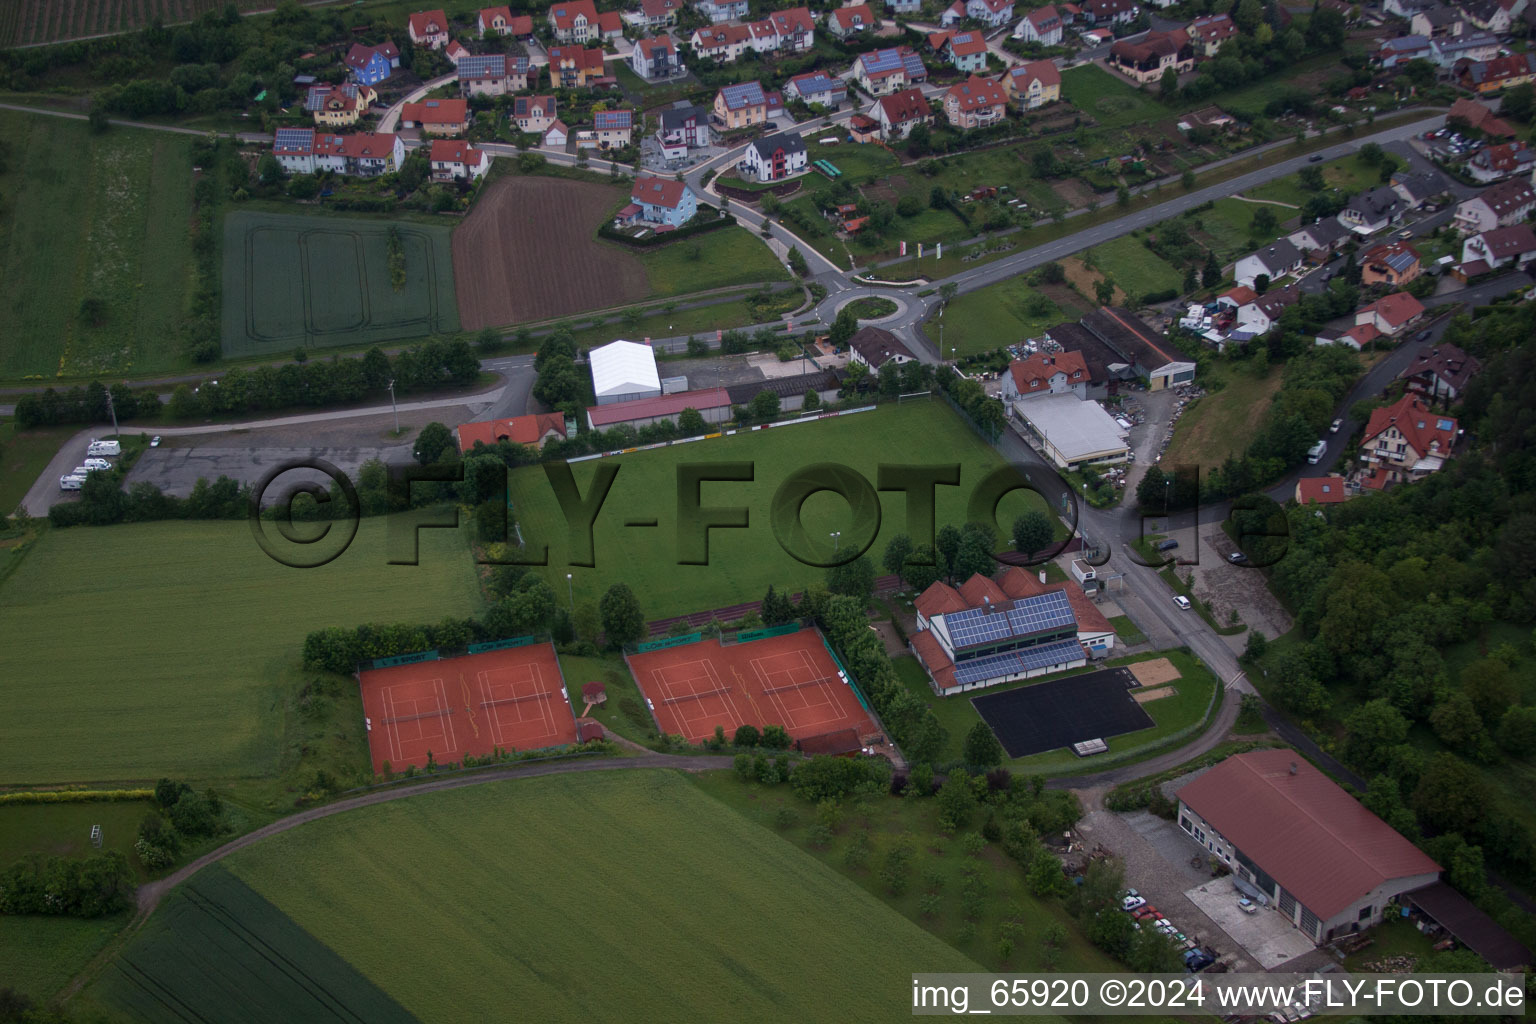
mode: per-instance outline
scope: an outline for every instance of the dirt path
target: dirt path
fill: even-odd
[[[1299,206],[1279,201],[1250,198],[1239,194],[1229,197],[1242,202],[1256,204],[1277,206],[1293,210],[1299,210]]]

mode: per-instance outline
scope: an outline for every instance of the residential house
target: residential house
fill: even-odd
[[[963,130],[984,127],[1001,122],[1006,114],[1007,94],[1002,86],[995,80],[972,75],[964,82],[954,85],[946,92],[943,103],[945,113],[950,125]]]
[[[355,125],[371,104],[377,100],[377,93],[371,86],[350,82],[337,84],[318,83],[307,90],[305,109],[311,113],[316,124],[330,128],[348,127]]]
[[[862,32],[871,32],[879,29],[879,20],[868,3],[834,9],[827,17],[827,30],[841,39]]]
[[[1432,401],[1442,400],[1448,403],[1457,399],[1465,392],[1468,382],[1482,369],[1479,361],[1455,346],[1443,343],[1433,348],[1421,349],[1413,363],[1398,375],[1398,379],[1405,380],[1408,391]]]
[[[1536,154],[1523,142],[1517,140],[1485,147],[1474,153],[1465,166],[1466,172],[1474,179],[1483,183],[1498,181],[1514,176],[1529,176],[1536,159]]]
[[[1351,231],[1345,227],[1335,218],[1323,218],[1313,224],[1302,227],[1285,238],[1311,259],[1324,258],[1351,236]]]
[[[443,49],[449,41],[449,22],[444,12],[440,9],[413,13],[408,17],[408,36],[414,44],[434,49]]]
[[[619,216],[622,221],[628,213],[631,220],[677,228],[691,220],[697,212],[697,199],[691,188],[683,182],[657,177],[640,177],[633,183],[631,194],[631,205],[621,210]]]
[[[1501,45],[1497,37],[1485,32],[1480,32],[1430,39],[1430,58],[1442,69],[1451,69],[1459,60],[1482,61],[1493,59],[1498,55]]]
[[[910,15],[921,12],[922,0],[885,0],[885,4],[893,15]]]
[[[804,52],[814,47],[815,22],[808,8],[801,6],[771,12],[762,20],[771,28],[773,42],[772,49],[781,52]]]
[[[565,150],[570,137],[570,129],[561,121],[557,119],[549,124],[542,134],[540,144],[545,148],[559,150]]]
[[[784,91],[787,99],[797,99],[808,104],[818,104],[828,109],[835,110],[847,99],[847,85],[839,78],[824,71],[815,71],[795,76],[786,83]]]
[[[559,413],[525,415],[512,418],[461,424],[456,429],[461,452],[467,454],[479,443],[494,447],[503,440],[539,451],[550,440],[563,440],[567,437],[565,416]]]
[[[1331,345],[1340,345],[1358,352],[1371,342],[1383,335],[1372,323],[1356,324],[1343,332],[1326,329],[1317,330],[1315,337],[1315,346]]]
[[[535,34],[531,15],[513,15],[507,6],[481,9],[477,21],[477,30],[482,37],[490,33],[522,39],[526,39]]]
[[[511,118],[521,132],[541,135],[555,122],[557,115],[557,105],[555,96],[519,96],[514,98]]]
[[[941,28],[949,29],[956,25],[967,16],[965,0],[955,0],[940,16],[939,23]]]
[[[1017,24],[1013,33],[1014,37],[1023,41],[1037,43],[1043,46],[1058,46],[1062,44],[1064,29],[1061,16],[1054,6],[1049,5],[1027,12]]]
[[[929,102],[920,90],[913,88],[882,97],[871,107],[871,115],[879,125],[881,134],[886,140],[905,139],[918,124],[929,125],[934,120]]]
[[[1385,474],[1387,483],[1412,482],[1440,469],[1452,452],[1458,436],[1457,419],[1432,413],[1417,394],[1405,394],[1392,405],[1373,410],[1359,445],[1361,462],[1373,470]]]
[[[952,34],[944,41],[941,54],[944,59],[958,70],[971,73],[985,70],[989,50],[987,42],[980,31],[964,31]]]
[[[1382,9],[1385,14],[1397,16],[1410,21],[1415,14],[1430,9],[1436,5],[1436,0],[1384,0]]]
[[[780,132],[758,138],[749,143],[737,166],[738,173],[742,178],[762,182],[776,181],[802,172],[808,167],[808,151],[803,139],[796,132]]]
[[[1414,248],[1404,241],[1395,240],[1371,247],[1359,256],[1362,286],[1386,285],[1395,289],[1404,287],[1422,274],[1421,258]]]
[[[1458,83],[1463,87],[1479,94],[1492,93],[1510,87],[1531,82],[1536,75],[1536,52],[1527,52],[1488,60],[1459,62],[1454,70]]]
[[[1270,245],[1238,260],[1234,268],[1234,279],[1239,284],[1254,288],[1258,276],[1265,276],[1272,282],[1300,270],[1303,262],[1301,251],[1286,238],[1281,238]]]
[[[461,93],[465,96],[480,95],[495,96],[526,90],[528,86],[529,60],[523,55],[485,54],[466,57],[458,63],[458,76]]]
[[[592,115],[593,119],[592,137],[598,148],[603,150],[624,148],[631,145],[634,122],[634,111],[627,109],[595,110]]]
[[[424,135],[457,135],[467,131],[470,116],[467,101],[463,99],[430,99],[419,102],[403,104],[400,122],[403,128],[419,128]]]
[[[1186,358],[1136,316],[1123,308],[1105,306],[1084,315],[1079,322],[1085,329],[1115,352],[1145,382],[1149,390],[1160,390],[1193,381],[1196,367],[1194,362]]]
[[[451,64],[456,68],[464,58],[471,56],[470,51],[456,40],[450,40],[446,45],[443,52]]]
[[[1258,297],[1253,288],[1242,285],[1236,285],[1217,296],[1215,301],[1219,311],[1228,311],[1235,315],[1238,310],[1252,302]]]
[[[1194,69],[1194,50],[1189,41],[1188,33],[1183,28],[1170,31],[1150,31],[1138,42],[1120,40],[1112,44],[1107,64],[1142,85],[1159,82],[1166,71],[1171,69],[1180,74]]]
[[[598,41],[618,42],[624,38],[624,27],[622,15],[616,11],[599,12],[598,19]]]
[[[1428,59],[1431,55],[1429,39],[1418,35],[1410,35],[1401,37],[1385,40],[1372,57],[1385,68],[1390,68],[1413,59]]]
[[[1438,6],[1414,12],[1410,20],[1410,31],[1415,34],[1423,35],[1433,40],[1461,35],[1464,31],[1463,15],[1459,9],[1446,6]]]
[[[713,23],[718,23],[733,19],[747,19],[749,12],[749,5],[748,0],[695,0],[695,8]]]
[[[898,365],[913,361],[917,358],[906,345],[891,332],[875,326],[864,326],[849,338],[850,357],[853,361],[865,365],[872,371],[877,371],[888,361]]]
[[[1239,30],[1228,14],[1218,14],[1197,18],[1188,25],[1186,31],[1199,56],[1209,58],[1217,56],[1222,45],[1228,40],[1238,35]]]
[[[376,46],[352,45],[343,59],[354,82],[364,85],[374,85],[389,78],[394,70],[400,67],[400,58],[398,50],[393,42],[386,42]]]
[[[588,48],[578,45],[558,47],[552,47],[548,49],[549,69],[552,86],[567,88],[591,87],[607,76],[604,50],[597,48]]]
[[[1090,378],[1088,367],[1082,355],[1077,352],[1063,352],[1054,354],[1038,353],[1026,359],[1012,362],[1003,380],[1002,400],[1008,406],[1018,399],[1050,394],[1072,394],[1081,400],[1086,399]]]
[[[1355,316],[1356,325],[1370,324],[1384,335],[1395,336],[1421,318],[1425,310],[1417,298],[1405,292],[1396,292],[1385,296],[1357,310]]]
[[[1014,0],[966,0],[966,14],[991,29],[1001,28],[1013,20],[1014,12]]]
[[[1514,25],[1514,21],[1524,12],[1527,6],[1526,0],[1473,0],[1464,7],[1466,19],[1472,24],[1493,33],[1502,35],[1510,32]]]
[[[1294,285],[1270,289],[1262,295],[1257,295],[1237,310],[1236,329],[1250,332],[1254,338],[1268,333],[1276,324],[1284,310],[1295,304],[1300,298],[1299,289]]]
[[[1446,114],[1446,122],[1448,126],[1454,126],[1459,123],[1476,130],[1492,139],[1512,138],[1515,134],[1514,128],[1507,122],[1501,119],[1486,105],[1478,100],[1466,97],[1456,99]]]
[[[571,0],[549,6],[547,18],[557,42],[583,44],[596,40],[599,32],[598,16],[593,0]]]
[[[283,169],[291,173],[313,173],[324,170],[347,175],[366,177],[397,171],[405,158],[404,142],[397,135],[382,133],[359,133],[344,135],[317,132],[313,129],[282,128],[275,131],[273,152]]]
[[[765,122],[767,118],[767,99],[759,82],[751,81],[726,86],[718,92],[713,105],[713,121],[718,130],[734,130]]]
[[[1491,186],[1478,195],[1457,205],[1454,223],[1456,228],[1464,233],[1485,231],[1497,227],[1505,227],[1522,222],[1536,209],[1536,190],[1527,179],[1513,178]]]
[[[1002,76],[1003,87],[1008,96],[1020,110],[1036,109],[1060,99],[1061,74],[1052,60],[1029,61],[1009,69]]]
[[[1448,191],[1448,185],[1444,177],[1434,170],[1418,174],[1399,174],[1392,177],[1391,186],[1409,209],[1416,209],[1433,199],[1440,197]]]
[[[709,111],[685,101],[677,101],[673,106],[662,110],[659,119],[658,137],[664,151],[670,151],[682,147],[681,157],[685,157],[687,150],[707,147],[710,142]]]
[[[1088,0],[1081,7],[1083,18],[1089,25],[1103,27],[1112,27],[1117,24],[1127,24],[1135,20],[1140,14],[1139,6],[1132,0]]]
[[[652,31],[673,27],[677,24],[679,13],[683,7],[682,0],[641,0],[641,15],[644,27]]]
[[[1400,220],[1406,208],[1401,198],[1388,186],[1378,186],[1354,196],[1337,216],[1340,223],[1359,236],[1367,236],[1386,229]]]
[[[750,48],[751,40],[750,33],[746,26],[729,23],[702,26],[696,29],[690,40],[690,45],[697,56],[724,64],[734,63],[746,49]]]
[[[483,151],[472,148],[469,143],[459,140],[435,139],[430,143],[429,160],[433,180],[448,181],[452,180],[471,181],[481,176],[489,169],[490,161],[488,154]]]
[[[1261,914],[1277,913],[1318,945],[1396,917],[1399,895],[1437,883],[1441,867],[1292,749],[1276,748],[1240,754],[1228,758],[1178,789],[1177,825],[1199,850],[1202,865],[1208,856],[1227,867],[1236,879],[1261,891],[1269,908]]]
[[[1322,477],[1302,478],[1297,481],[1294,493],[1294,499],[1298,505],[1316,504],[1321,505],[1341,503],[1348,500],[1345,477],[1337,475],[1330,475]]]
[[[672,38],[667,33],[658,36],[639,39],[634,44],[630,61],[631,67],[640,78],[649,81],[662,80],[683,74],[686,70],[678,57]]]
[[[882,49],[860,55],[855,64],[855,77],[859,86],[864,92],[876,97],[884,96],[925,82],[927,77],[926,70],[920,57],[908,47]]]
[[[1520,223],[1507,227],[1493,228],[1468,237],[1463,243],[1462,268],[1464,275],[1469,278],[1488,271],[1509,267],[1523,269],[1536,257],[1536,234],[1529,224]]]

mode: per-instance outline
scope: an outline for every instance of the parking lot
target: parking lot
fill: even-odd
[[[1194,594],[1209,605],[1217,622],[1226,625],[1231,611],[1236,610],[1242,622],[1264,634],[1267,639],[1274,639],[1292,629],[1292,619],[1266,585],[1267,577],[1263,571],[1249,566],[1231,564],[1228,559],[1238,548],[1217,522],[1199,524],[1198,565],[1192,567],[1195,579]]]
[[[1188,899],[1239,945],[1263,970],[1272,970],[1314,950],[1313,944],[1297,929],[1272,907],[1260,907],[1251,914],[1243,911],[1239,904],[1239,896],[1228,877],[1209,881],[1186,891]]]
[[[294,465],[302,460],[316,459],[331,463],[355,482],[363,462],[376,457],[391,465],[411,461],[411,446],[407,444],[384,449],[357,447],[286,447],[162,446],[144,452],[127,476],[126,487],[145,480],[155,484],[166,494],[184,497],[190,493],[200,477],[212,482],[222,475],[243,483],[255,484],[272,469]],[[315,470],[305,469],[282,473],[273,484],[284,489],[296,483],[311,482],[330,486],[325,475]]]

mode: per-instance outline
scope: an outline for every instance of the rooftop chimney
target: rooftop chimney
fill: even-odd
[[[992,610],[989,596],[984,595],[983,599],[984,603],[984,611],[989,614]]]
[[[1289,773],[1293,776],[1298,775],[1298,765],[1296,761],[1291,761],[1289,768]]]

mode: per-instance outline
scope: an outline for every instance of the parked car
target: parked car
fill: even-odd
[[[87,470],[107,470],[111,469],[111,463],[102,458],[86,458],[81,465]]]
[[[1239,909],[1246,914],[1256,914],[1258,909],[1256,904],[1251,900],[1245,897],[1243,897],[1238,900]]]
[[[161,437],[158,435],[151,437],[150,443],[150,447],[159,447],[161,443]]]
[[[1166,539],[1157,545],[1157,551],[1170,551],[1178,548],[1178,541],[1174,539]]]
[[[1183,610],[1190,610],[1192,606],[1190,600],[1186,597],[1182,595],[1175,595],[1173,601],[1177,607]]]
[[[1140,907],[1145,906],[1147,901],[1143,898],[1137,895],[1127,895],[1122,900],[1122,909],[1126,911],[1133,911]]]
[[[1330,433],[1338,433],[1342,426],[1342,418],[1336,418],[1331,423],[1329,429]]]
[[[1229,554],[1228,559],[1229,563],[1236,565],[1248,564],[1248,557],[1242,551],[1237,551]]]
[[[1319,154],[1313,154],[1308,157],[1308,162],[1313,163],[1321,162],[1324,158]]]

